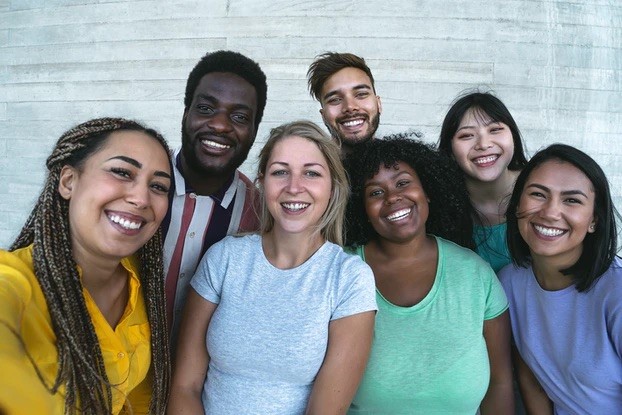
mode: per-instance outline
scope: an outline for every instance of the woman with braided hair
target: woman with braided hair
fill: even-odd
[[[510,333],[506,296],[492,268],[471,250],[473,246],[470,206],[461,173],[449,157],[442,155],[430,146],[402,135],[372,141],[357,147],[346,160],[352,191],[347,210],[347,245],[355,245],[355,251],[372,269],[375,277],[378,308],[371,354],[362,380],[348,414],[421,414],[444,413],[472,415],[481,407],[481,414],[511,414],[513,409],[510,352]]]
[[[9,413],[94,414],[143,413],[162,414],[165,410],[170,373],[170,363],[165,314],[160,226],[168,208],[168,190],[171,184],[169,150],[165,141],[158,133],[135,122],[123,119],[103,118],[83,123],[63,134],[47,160],[48,175],[36,205],[18,237],[8,251],[0,251],[0,365],[4,368],[0,386],[0,410]]]

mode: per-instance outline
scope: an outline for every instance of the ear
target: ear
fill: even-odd
[[[588,228],[588,233],[594,233],[596,229],[597,222],[597,218],[594,218],[594,219],[590,224]]]
[[[70,200],[77,176],[77,172],[73,166],[65,165],[61,170],[59,177],[58,193],[65,199]]]
[[[323,107],[319,109],[319,113],[321,114],[323,121],[324,119],[324,114]]]
[[[376,95],[378,96],[376,96],[378,105],[378,111],[380,115],[382,112],[382,105],[380,96]]]

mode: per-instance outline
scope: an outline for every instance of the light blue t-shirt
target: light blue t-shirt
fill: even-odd
[[[378,308],[372,350],[364,376],[348,413],[352,415],[448,414],[474,415],[489,386],[490,370],[486,343],[483,334],[484,321],[499,316],[507,309],[507,300],[498,279],[488,264],[471,251],[437,236],[438,260],[436,276],[431,290],[422,301],[411,307],[402,307],[392,304],[377,291]],[[363,246],[356,251],[364,258]]]
[[[502,223],[491,226],[474,225],[473,230],[473,238],[476,245],[476,251],[485,261],[489,263],[496,273],[511,262],[511,258],[507,244],[506,234],[507,230],[507,223]]]
[[[274,267],[264,256],[260,235],[248,235],[241,237],[229,236],[211,247],[203,258],[191,283],[196,292],[208,301],[218,304],[209,325],[206,341],[210,362],[202,396],[205,412],[210,415],[233,414],[300,414],[304,413],[314,380],[323,361],[327,347],[329,323],[333,320],[376,309],[374,281],[371,269],[358,257],[347,254],[337,245],[327,242],[304,263],[294,269],[282,270]]]
[[[573,285],[559,291],[547,291],[541,288],[531,268],[519,268],[509,264],[498,274],[510,302],[510,315],[514,342],[520,354],[552,401],[557,415],[578,414],[622,414],[622,261],[617,257],[609,269],[588,292],[579,293]]]

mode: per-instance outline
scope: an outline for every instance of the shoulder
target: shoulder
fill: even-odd
[[[488,271],[489,268],[492,271],[489,264],[473,251],[467,248],[461,246],[451,241],[435,236],[439,252],[439,260],[451,264],[460,263],[462,267],[470,267],[471,271],[475,267]]]
[[[502,268],[498,273],[498,277],[505,290],[508,291],[513,289],[517,286],[523,286],[527,281],[526,275],[530,273],[530,267],[527,268],[518,266],[512,263],[511,263]]]
[[[0,249],[0,278],[1,286],[0,295],[5,296],[16,296],[26,302],[32,297],[33,291],[39,289],[39,285],[35,275],[32,256],[32,245],[11,252]],[[0,301],[7,301],[6,298]]]
[[[254,192],[258,191],[253,181],[241,171],[237,169],[237,180],[242,183],[243,183],[245,187],[249,190],[253,192]]]
[[[609,268],[601,277],[597,279],[593,286],[586,293],[594,292],[597,295],[602,297],[610,301],[613,301],[622,305],[622,259],[619,257],[615,257]]]
[[[208,255],[214,255],[216,254],[221,255],[232,254],[239,255],[243,250],[247,250],[261,242],[261,237],[257,234],[246,234],[241,236],[235,235],[228,235],[210,247],[207,252]]]

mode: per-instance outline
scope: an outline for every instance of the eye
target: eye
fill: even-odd
[[[396,183],[396,187],[398,188],[406,186],[411,182],[408,180],[402,179],[404,180],[400,180]]]
[[[368,98],[367,97],[371,94],[369,92],[365,91],[360,91],[362,92],[358,92],[355,96],[360,99]]]
[[[545,198],[545,195],[541,192],[537,191],[533,191],[528,194],[531,196],[537,198]]]
[[[327,104],[332,105],[337,105],[341,102],[341,98],[337,97],[330,97],[326,102]]]
[[[211,106],[203,104],[198,104],[196,107],[199,113],[207,115],[214,113],[214,109]]]
[[[305,172],[305,176],[306,175],[310,177],[321,177],[321,174],[318,172],[313,170],[309,170]]]
[[[232,115],[232,119],[236,122],[238,123],[245,124],[249,122],[250,117],[249,117],[245,114],[239,113],[237,113]]]
[[[130,179],[132,176],[130,171],[126,169],[118,167],[113,167],[109,169],[111,170],[110,171],[117,176],[121,176],[119,177]]]
[[[150,187],[157,193],[168,194],[169,190],[169,186],[159,182],[155,182],[150,185]]]
[[[506,129],[502,126],[493,126],[495,127],[491,127],[490,130],[491,133],[497,133],[502,131]]]
[[[475,136],[471,133],[460,133],[462,134],[458,134],[455,138],[461,140],[467,140],[472,138]]]
[[[373,189],[368,192],[368,197],[372,198],[380,196],[384,193],[383,192],[381,189]]]
[[[580,199],[576,198],[570,198],[572,197],[565,199],[565,202],[569,204],[577,204],[582,205],[583,203]]]
[[[288,173],[287,170],[281,169],[277,170],[275,170],[270,173],[271,176],[283,176],[287,174]]]

